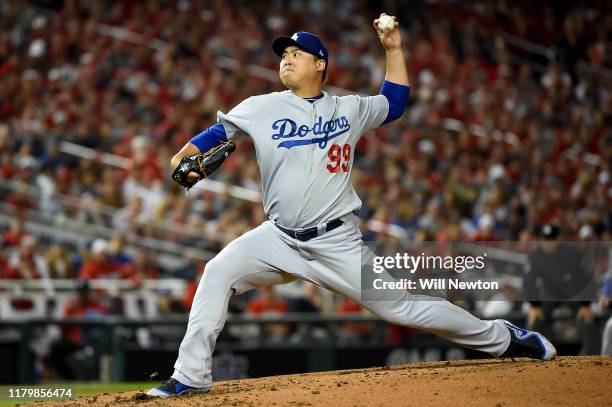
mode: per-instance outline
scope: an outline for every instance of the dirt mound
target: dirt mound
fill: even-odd
[[[280,376],[217,383],[209,394],[188,396],[170,400],[146,400],[135,392],[88,397],[62,403],[71,406],[123,406],[132,405],[143,406],[260,406],[406,406],[410,405],[461,406],[515,406],[519,405],[542,406],[612,406],[612,357],[561,357],[548,363],[523,359],[515,360],[486,360],[418,363],[391,367]],[[61,405],[56,403],[45,403],[41,405]]]

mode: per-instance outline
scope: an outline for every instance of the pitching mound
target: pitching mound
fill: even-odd
[[[145,399],[139,394],[133,392],[89,397],[66,402],[60,405],[79,406],[220,406],[394,406],[422,405],[449,406],[577,406],[612,406],[612,357],[587,357],[561,357],[551,362],[542,362],[520,359],[515,362],[508,360],[486,360],[420,363],[390,367],[270,377],[217,383],[210,393],[169,400]],[[50,402],[43,405],[59,405]]]

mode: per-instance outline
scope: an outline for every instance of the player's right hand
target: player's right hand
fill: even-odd
[[[396,22],[395,28],[391,31],[383,31],[378,27],[379,18],[386,14],[381,12],[381,16],[373,21],[373,25],[377,33],[382,44],[387,51],[391,51],[401,49],[401,37],[399,29],[399,24],[395,16],[391,16]]]

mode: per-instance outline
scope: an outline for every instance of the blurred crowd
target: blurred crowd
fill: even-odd
[[[279,61],[270,48],[274,37],[304,30],[320,34],[330,53],[329,86],[363,94],[376,94],[384,76],[384,51],[370,23],[382,11],[399,18],[411,81],[410,103],[402,119],[366,134],[356,148],[352,178],[364,207],[359,211],[365,239],[392,246],[399,235],[367,227],[369,221],[398,228],[407,241],[525,241],[549,238],[538,230],[557,230],[559,240],[609,241],[612,225],[610,167],[612,160],[611,108],[612,104],[612,17],[605,2],[528,1],[434,1],[384,2],[341,0],[245,1],[231,0],[63,1],[39,0],[0,3],[0,279],[22,280],[75,279],[77,291],[46,302],[46,313],[64,317],[97,318],[103,315],[127,315],[128,302],[122,303],[116,293],[91,289],[87,279],[120,278],[139,288],[145,280],[179,276],[189,280],[182,299],[156,292],[156,314],[189,311],[202,269],[202,260],[190,253],[187,271],[177,272],[161,260],[163,253],[145,242],[156,240],[215,254],[230,241],[266,220],[261,205],[223,192],[192,190],[188,196],[169,179],[169,158],[192,137],[215,122],[217,109],[225,112],[249,96],[283,89],[275,74]],[[346,298],[327,308],[323,292],[310,283],[263,289],[231,300],[230,312],[263,317],[298,312],[322,312],[346,315],[362,313],[360,305]],[[94,329],[54,328],[43,334],[34,352],[66,378],[95,378],[94,346],[103,336]],[[259,192],[259,174],[252,144],[245,138],[214,179]],[[322,338],[330,333],[317,325],[307,331],[283,323],[264,326],[266,340],[281,342],[307,337]],[[344,323],[335,334],[338,340],[361,340],[378,335],[370,323]],[[481,314],[518,309],[508,288],[479,310]],[[118,156],[117,166],[102,162],[100,154],[87,158],[66,151],[64,141]],[[577,315],[583,336],[596,337],[588,301],[581,304]],[[529,325],[549,323],[548,308],[532,303],[527,316]],[[392,325],[385,334],[389,343],[399,343],[414,331]],[[612,276],[609,271],[604,284],[601,309],[610,307]],[[54,228],[52,233],[37,234],[25,226],[30,221]],[[612,346],[612,318],[604,334],[602,350],[609,353]],[[136,338],[144,348],[155,340],[155,334],[143,329]],[[146,297],[135,298],[135,315],[146,316]],[[251,332],[228,330],[221,340],[250,337]],[[17,298],[12,306],[27,308],[27,298]]]
[[[214,252],[266,219],[260,205],[222,193],[194,191],[188,195],[170,181],[168,159],[189,139],[215,122],[217,110],[226,111],[248,96],[282,89],[280,83],[250,73],[251,64],[276,71],[279,59],[271,51],[272,38],[305,29],[321,35],[330,52],[329,85],[365,94],[376,94],[384,76],[384,51],[370,23],[381,12],[379,1],[81,1],[7,1],[0,4],[0,172],[2,211],[11,219],[3,223],[0,277],[16,279],[120,277],[140,281],[166,275],[153,250],[125,250],[125,238],[148,237]],[[410,104],[402,119],[364,135],[356,150],[352,181],[364,204],[358,214],[364,221],[373,220],[400,227],[409,240],[534,240],[534,230],[546,223],[560,226],[564,240],[610,240],[612,186],[609,179],[612,159],[611,106],[611,54],[612,15],[606,13],[605,2],[467,2],[386,2],[384,11],[399,18],[411,81]],[[43,244],[24,230],[24,222],[37,212],[56,220],[73,219],[88,227],[103,226],[117,233],[107,240],[85,235],[86,248],[45,237]],[[252,145],[246,138],[215,176],[219,181],[259,191],[259,175]],[[104,164],[96,157],[85,159],[63,151],[62,141],[125,157],[127,168]],[[383,241],[392,237],[364,228],[365,239]],[[532,42],[531,46],[519,45],[516,38]]]

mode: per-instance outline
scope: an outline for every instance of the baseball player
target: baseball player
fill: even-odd
[[[543,335],[518,328],[502,320],[488,321],[480,320],[463,309],[441,299],[415,300],[407,291],[399,301],[361,301],[361,269],[364,246],[354,211],[362,205],[350,182],[355,146],[364,133],[399,118],[405,109],[409,93],[409,82],[398,28],[380,30],[377,18],[373,23],[386,53],[386,76],[378,95],[368,97],[350,96],[336,97],[322,91],[328,73],[328,51],[317,35],[300,31],[289,37],[276,38],[271,47],[280,58],[279,77],[287,91],[249,97],[227,113],[218,112],[218,123],[196,136],[172,158],[173,178],[188,188],[209,172],[196,171],[203,163],[193,157],[243,136],[252,138],[261,175],[263,204],[268,220],[232,242],[207,264],[195,295],[186,331],[171,378],[161,385],[148,391],[149,396],[165,397],[209,391],[212,385],[212,357],[217,337],[224,325],[230,296],[259,286],[285,283],[298,278],[310,281],[362,303],[371,312],[389,322],[429,331],[463,346],[483,351],[497,357],[525,356],[548,361],[556,355],[556,349]]]

